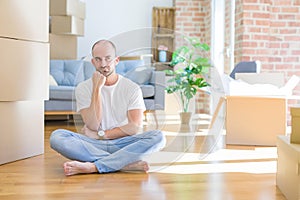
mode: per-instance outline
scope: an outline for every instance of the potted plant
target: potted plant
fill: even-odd
[[[168,94],[178,92],[180,97],[182,109],[180,116],[183,124],[189,124],[192,112],[188,112],[189,108],[190,101],[196,94],[198,89],[209,86],[209,84],[206,80],[203,75],[209,72],[210,65],[211,67],[210,59],[205,56],[210,49],[209,45],[200,42],[199,38],[195,38],[183,37],[188,42],[188,46],[185,45],[178,48],[172,53],[172,59],[170,64],[174,69],[172,70],[165,70],[166,74],[173,76],[168,82],[173,83],[165,88]],[[188,117],[188,119],[185,118],[186,114]],[[177,67],[179,69],[175,69]]]

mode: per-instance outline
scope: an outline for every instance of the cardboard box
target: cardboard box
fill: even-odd
[[[284,85],[284,73],[263,73],[259,74],[253,73],[245,73],[241,74],[236,74],[236,78],[241,79],[234,82],[229,82],[229,92],[225,99],[226,99],[226,144],[248,145],[276,146],[276,139],[278,135],[286,135],[286,123],[287,114],[286,107],[288,96],[299,81],[299,78],[293,77]]]
[[[298,144],[291,144],[290,142],[290,138],[287,136],[278,136],[277,141],[277,149],[278,155],[277,164],[276,183],[278,187],[288,200],[299,200],[300,198],[300,145]]]
[[[291,133],[290,142],[292,143],[296,143],[300,144],[300,107],[291,107],[290,109],[292,118],[291,119]]]
[[[37,42],[0,38],[0,45],[2,49],[0,56],[1,63],[0,68],[0,101],[14,101],[37,100],[44,100],[48,99],[49,87],[48,79],[49,75],[49,44]]]
[[[2,164],[38,155],[45,153],[44,152],[44,108],[43,110],[44,101],[40,100],[38,101],[27,101],[5,102],[0,102],[0,125],[1,129],[0,140],[0,164]]]
[[[13,0],[0,0],[0,37],[14,38],[16,39],[45,42],[48,42],[49,26],[49,0],[29,0],[25,1]]]
[[[286,131],[286,98],[266,97],[238,96],[226,96],[226,144],[251,145],[276,146],[276,139],[278,135],[285,135]]]
[[[83,36],[84,34],[84,22],[83,20],[73,16],[51,16],[51,23],[50,27],[51,33],[56,34],[75,35],[79,36]]]
[[[50,41],[50,59],[77,59],[77,36],[67,35],[59,35],[51,34],[49,35]]]
[[[76,14],[74,13],[73,15],[81,19],[85,19],[86,17],[86,6],[85,2],[79,0],[78,3],[77,9],[77,13]]]
[[[81,19],[85,19],[86,15],[85,8],[86,10],[86,6],[84,2],[77,0],[50,0],[50,16],[60,15],[65,16],[63,15],[73,16],[77,17]]]

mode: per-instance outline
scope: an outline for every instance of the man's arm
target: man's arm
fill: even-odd
[[[102,110],[101,105],[102,107],[101,93],[101,89],[105,83],[106,77],[101,74],[99,73],[101,72],[95,71],[92,78],[93,82],[93,88],[90,107],[80,110],[80,113],[87,128],[94,131],[98,131],[102,117]]]
[[[102,116],[101,115],[101,99],[100,95],[94,95],[94,93],[93,92],[92,100],[90,106],[90,107],[80,110],[80,113],[82,117],[84,123],[89,129],[97,131],[99,128]]]
[[[129,110],[127,114],[128,116],[128,124],[124,125],[125,126],[118,127],[108,130],[105,131],[106,138],[109,139],[114,139],[131,135],[133,135],[141,131],[142,121],[143,115],[143,111],[140,109],[137,109],[133,110]]]
[[[142,126],[143,110],[139,109],[135,109],[133,110],[129,110],[127,114],[128,116],[128,122],[126,125],[119,127],[114,128],[109,130],[105,130],[105,139],[115,139],[131,135],[133,135],[141,131]],[[84,133],[89,137],[96,139],[97,139],[100,137],[97,135],[97,131],[92,131],[94,130],[86,129],[89,127],[85,127],[83,130]]]

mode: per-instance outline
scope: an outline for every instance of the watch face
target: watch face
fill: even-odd
[[[98,131],[98,135],[101,137],[105,135],[105,132],[103,130],[99,130],[101,131]]]

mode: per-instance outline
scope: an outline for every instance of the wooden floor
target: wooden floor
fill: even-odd
[[[49,147],[49,136],[52,131],[59,128],[63,128],[71,130],[76,130],[76,126],[72,123],[64,121],[56,122],[46,122],[45,129],[45,154],[0,166],[0,199],[11,200],[40,200],[47,199],[51,200],[56,199],[97,199],[158,200],[194,200],[198,199],[217,200],[244,200],[281,200],[285,199],[282,194],[276,186],[276,174],[273,169],[269,172],[265,167],[265,163],[276,164],[276,159],[266,157],[243,160],[243,155],[239,153],[239,159],[226,159],[229,154],[224,153],[223,161],[209,160],[196,160],[199,150],[198,146],[203,142],[200,136],[195,136],[195,140],[188,150],[183,156],[171,163],[165,164],[160,161],[152,163],[154,167],[160,167],[147,174],[143,173],[127,173],[123,172],[104,174],[99,174],[79,175],[68,177],[64,176],[62,166],[62,164],[67,160],[55,152]],[[251,152],[256,147],[235,147],[225,146],[223,150],[230,150],[239,152]],[[168,125],[163,128],[170,130],[177,125]],[[175,136],[169,135],[167,140],[169,141]],[[166,152],[170,153],[173,149],[169,148]],[[172,140],[175,145],[178,141]],[[259,167],[255,167],[254,162]],[[242,164],[240,168],[238,164]]]

